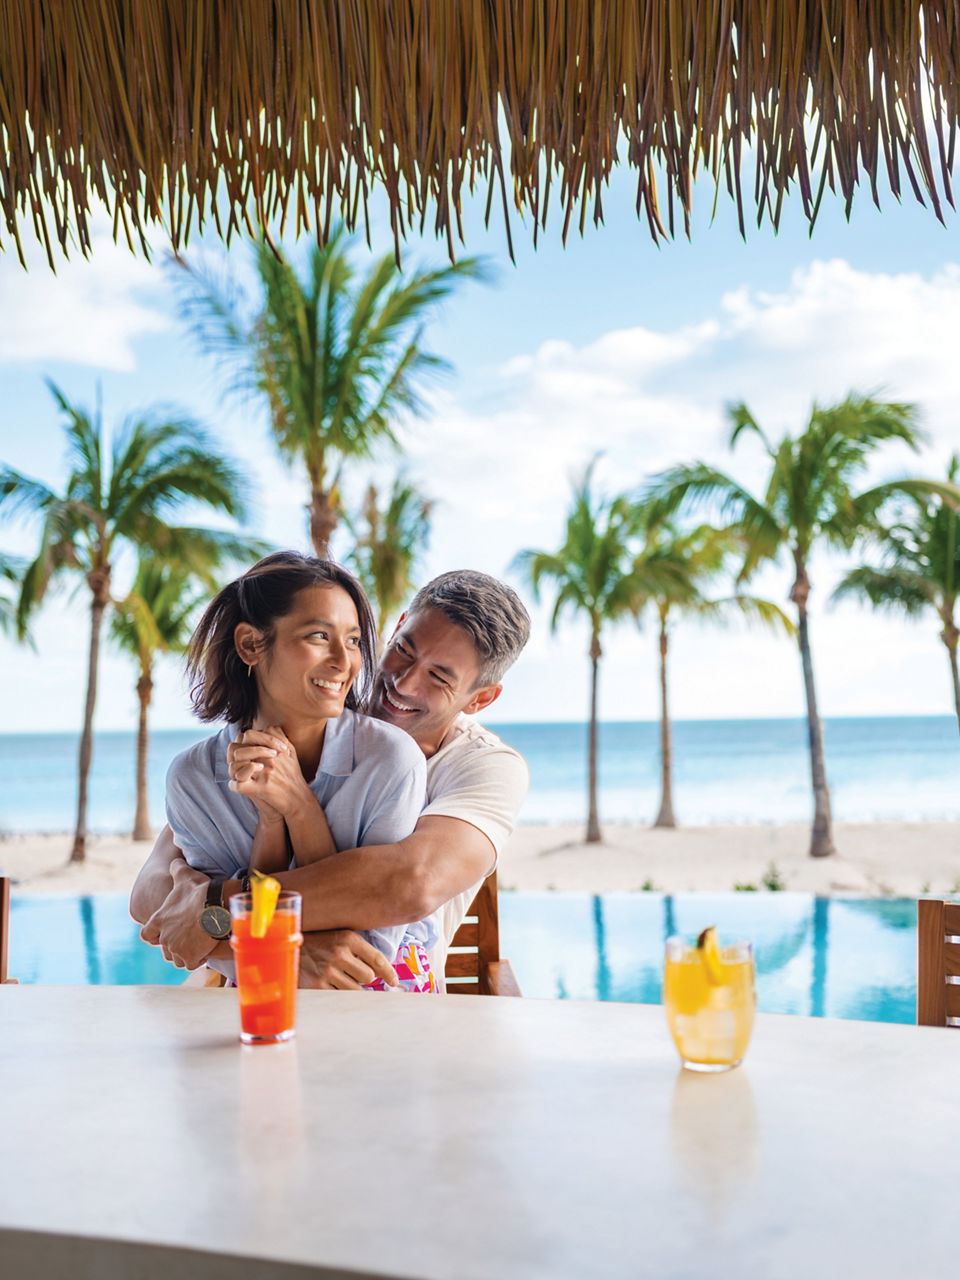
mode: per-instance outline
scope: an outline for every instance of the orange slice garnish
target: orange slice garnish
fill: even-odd
[[[250,936],[254,938],[264,938],[274,914],[282,885],[275,879],[255,870],[251,874],[251,889],[252,899]]]

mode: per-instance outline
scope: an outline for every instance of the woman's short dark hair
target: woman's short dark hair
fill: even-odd
[[[235,627],[246,622],[261,632],[258,651],[269,654],[275,640],[275,621],[291,612],[298,592],[311,587],[340,587],[351,597],[356,607],[361,633],[361,668],[344,704],[352,710],[362,710],[369,696],[377,659],[377,640],[372,611],[360,584],[352,574],[334,563],[294,551],[283,551],[269,554],[217,594],[206,609],[193,634],[187,656],[187,672],[191,683],[190,694],[195,713],[204,721],[225,720],[249,728],[258,711],[258,687],[238,653],[234,641]]]

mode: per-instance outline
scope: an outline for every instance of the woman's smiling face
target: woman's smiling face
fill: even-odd
[[[262,724],[286,724],[330,719],[342,713],[347,695],[362,667],[361,632],[356,606],[348,593],[339,586],[306,587],[295,595],[291,612],[275,619],[273,641],[269,648],[253,657],[254,673],[258,686],[258,721]],[[239,634],[235,640],[243,662],[252,661]]]

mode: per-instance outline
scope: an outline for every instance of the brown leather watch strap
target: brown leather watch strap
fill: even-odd
[[[223,899],[223,890],[226,878],[218,877],[210,880],[205,900],[205,907],[217,906],[221,907],[224,906]]]

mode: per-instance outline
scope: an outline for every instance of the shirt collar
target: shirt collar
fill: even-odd
[[[354,712],[344,709],[340,716],[327,721],[318,772],[331,776],[347,776],[352,773],[354,766]],[[227,754],[228,745],[238,737],[240,730],[238,724],[230,724],[220,732],[215,768],[216,782],[226,784],[230,781]]]
[[[345,708],[340,716],[327,721],[318,772],[333,776],[347,776],[353,772],[354,764],[354,713]]]

